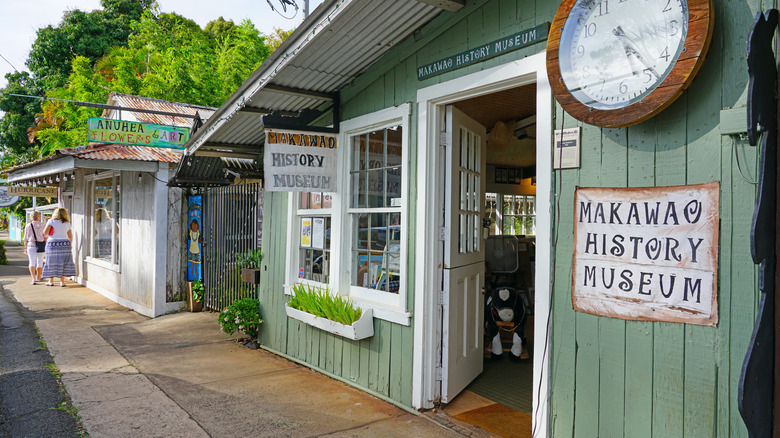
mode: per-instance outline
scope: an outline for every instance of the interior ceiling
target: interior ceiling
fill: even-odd
[[[525,86],[486,95],[476,97],[454,103],[456,107],[484,126],[489,133],[496,122],[501,121],[514,125],[515,121],[524,119],[535,114],[536,108],[536,88],[534,83]],[[535,131],[535,124],[527,128],[523,134],[527,136],[519,141],[514,135],[508,148],[502,151],[491,150],[488,143],[487,156],[487,164],[502,167],[525,167],[534,166],[536,162]]]

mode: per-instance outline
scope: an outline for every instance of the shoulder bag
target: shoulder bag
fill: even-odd
[[[35,232],[33,223],[30,224],[31,230],[35,239],[36,247],[36,251],[37,253],[41,253],[45,252],[46,241],[40,241],[40,243],[37,239],[37,236]]]

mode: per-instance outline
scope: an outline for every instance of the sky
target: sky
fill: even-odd
[[[15,70],[26,71],[25,61],[36,36],[37,29],[50,25],[57,26],[66,10],[79,9],[86,12],[101,8],[99,0],[0,0],[0,77],[0,89],[8,85],[4,75]],[[302,8],[303,0],[297,0],[300,9],[295,17],[287,20],[272,10],[267,0],[221,0],[217,3],[213,0],[156,0],[162,12],[175,12],[198,23],[202,27],[221,16],[238,24],[245,18],[251,20],[259,31],[265,34],[270,34],[274,28],[291,29],[298,26],[303,18]],[[312,0],[309,8],[312,12],[323,0]],[[269,0],[279,10],[280,0]],[[285,16],[292,16],[293,12],[289,8]]]

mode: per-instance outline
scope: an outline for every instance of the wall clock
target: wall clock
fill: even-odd
[[[618,127],[631,125],[650,118],[668,106],[687,88],[703,62],[712,37],[714,15],[711,0],[564,0],[558,10],[552,23],[547,48],[547,63],[548,75],[553,92],[560,105],[575,118],[588,124],[605,127]]]

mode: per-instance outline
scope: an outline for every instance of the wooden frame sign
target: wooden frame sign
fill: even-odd
[[[719,182],[698,185],[644,188],[576,188],[574,208],[574,244],[572,286],[572,302],[575,310],[596,315],[633,320],[673,322],[717,326],[717,283],[719,216]]]

